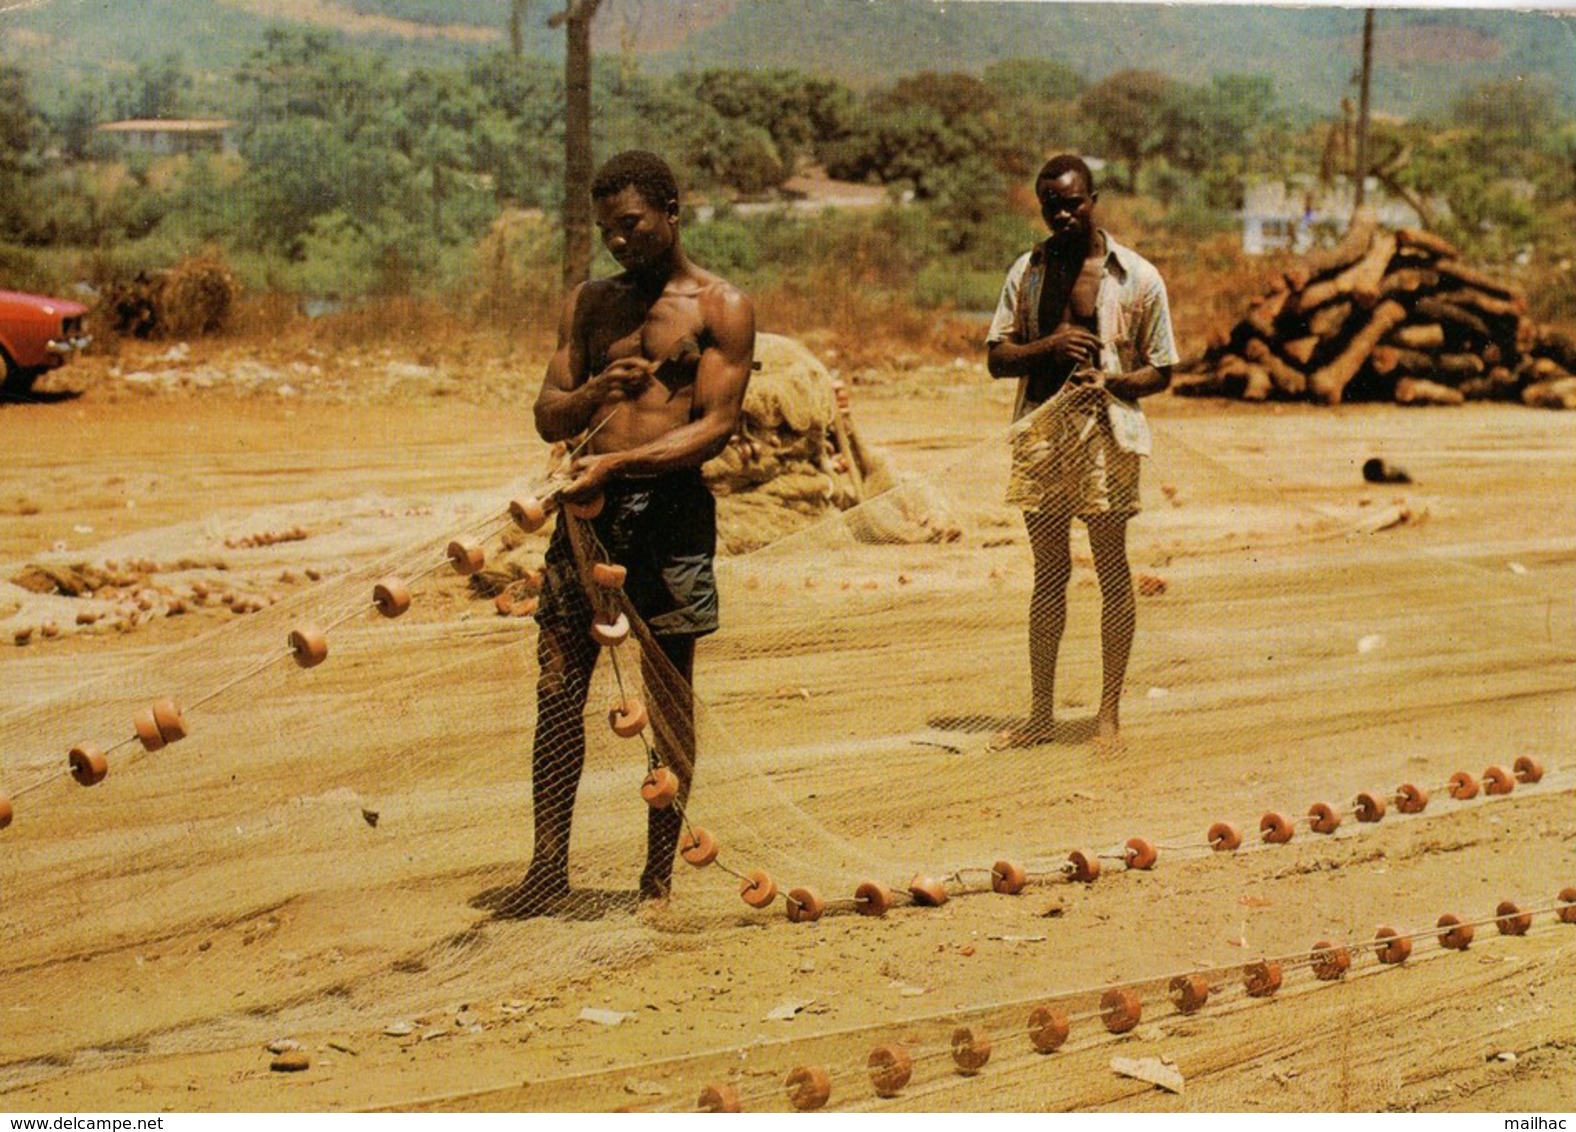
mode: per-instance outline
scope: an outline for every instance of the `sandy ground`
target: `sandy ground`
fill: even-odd
[[[687,900],[559,937],[533,923],[486,925],[485,946],[604,948],[602,962],[471,995],[462,981],[431,992],[432,1008],[400,1028],[368,1008],[327,1029],[309,1011],[262,1013],[312,1054],[310,1070],[275,1074],[259,1042],[224,1034],[169,1053],[137,1033],[276,964],[288,971],[313,907],[267,900],[235,922],[192,932],[145,923],[24,961],[20,933],[7,942],[0,1106],[11,1111],[690,1108],[702,1083],[731,1081],[752,1108],[787,1108],[782,1079],[797,1064],[828,1065],[836,1108],[922,1109],[1551,1111],[1576,1109],[1576,927],[1541,910],[1527,936],[1500,935],[1486,922],[1465,954],[1440,950],[1430,931],[1440,911],[1484,921],[1502,898],[1545,910],[1576,876],[1572,583],[1576,562],[1576,417],[1510,407],[1286,409],[1162,400],[1152,410],[1160,437],[1203,467],[1220,506],[1156,514],[1143,550],[1173,580],[1172,604],[1141,607],[1140,623],[1171,648],[1190,631],[1207,643],[1188,657],[1135,653],[1128,750],[1106,757],[1075,741],[1057,754],[1054,795],[1024,796],[1039,767],[1027,754],[948,762],[948,783],[973,783],[938,803],[916,788],[878,799],[889,776],[931,774],[934,745],[816,775],[815,735],[876,741],[872,689],[854,671],[816,670],[808,638],[792,680],[723,634],[704,648],[698,690],[717,731],[784,751],[770,777],[828,836],[896,869],[999,838],[1018,846],[1119,843],[1135,830],[1194,831],[1153,873],[1120,870],[1087,887],[1054,879],[1016,898],[966,895],[938,909],[900,908],[881,921],[836,914],[811,927]],[[525,410],[534,380],[490,380],[486,400],[413,366],[351,390],[299,371],[238,383],[149,379],[182,364],[151,352],[107,365],[92,359],[52,384],[84,395],[52,404],[0,406],[8,472],[0,497],[0,562],[121,558],[202,544],[248,593],[310,605],[305,572],[353,574],[399,543],[446,530],[541,456]],[[243,620],[215,604],[116,631],[71,624],[69,601],[10,588],[0,592],[1,718],[13,721],[84,678],[116,676]],[[1002,425],[1009,396],[965,364],[893,374],[857,387],[858,423],[906,476],[931,476]],[[1273,848],[1257,844],[1255,815],[1414,779],[1431,784],[1525,750],[1540,755],[1548,774],[1502,798],[1436,802],[1424,813]],[[401,875],[435,907],[429,922],[369,924],[363,945],[384,963],[476,921],[474,859],[459,853]],[[937,705],[927,736],[975,742],[937,713],[1012,715],[1023,684],[983,645],[939,651],[926,677],[961,689]],[[1007,526],[997,546],[904,549],[898,563],[931,599],[947,590],[948,569],[1022,571],[1022,540]],[[1382,967],[1364,947],[1341,982],[1314,981],[1302,959],[1315,938],[1369,939],[1380,922],[1420,933],[1411,961]],[[815,546],[730,565],[736,617],[771,620],[771,581],[812,568]],[[1372,687],[1352,668],[1367,614],[1395,641],[1409,630],[1404,597],[1416,591],[1416,644]],[[914,1080],[898,1099],[878,1101],[863,1078],[866,1052],[896,1040],[916,1050]],[[450,586],[433,641],[499,636],[508,625]],[[1035,1054],[1022,1032],[1030,1005],[1053,996],[1073,1017],[1073,1038],[1055,1055]],[[1144,1021],[1119,1037],[1098,1024],[1099,990],[1117,979],[1142,984]],[[989,1028],[996,1052],[978,1076],[954,1073],[947,1046],[961,1022]],[[1216,994],[1204,1012],[1185,1016],[1165,1002],[1165,977],[1206,971]],[[1286,956],[1285,987],[1271,999],[1246,996],[1239,967],[1258,956]],[[1199,829],[1225,810],[1248,827],[1243,853],[1198,852]],[[1209,585],[1210,557],[1179,552],[1181,542],[1244,554],[1263,572]],[[1186,1079],[1180,1095],[1113,1072],[1112,1058],[1155,1059]],[[255,555],[223,543],[305,518],[314,534]],[[1355,469],[1372,454],[1410,468],[1419,482],[1402,489],[1363,486]],[[78,986],[92,960],[104,1007],[57,1017],[46,1003]],[[1331,531],[1364,538],[1349,581],[1306,577],[1333,566]],[[1340,661],[1286,658],[1322,625],[1341,632]],[[935,614],[881,591],[879,613],[901,628]],[[49,617],[68,630],[12,650],[12,629]],[[861,609],[859,590],[806,598],[823,612]],[[284,867],[310,848],[278,838],[259,842]],[[1001,624],[969,623],[1008,640],[1020,605],[1004,602]],[[1245,644],[1243,656],[1211,656],[1210,637]],[[1208,721],[1230,714],[1232,744],[1215,743]],[[1392,526],[1370,518],[1403,505],[1407,516]],[[616,1012],[618,1025],[584,1018],[586,1008]],[[1092,647],[1087,625],[1067,648]],[[358,695],[353,673],[333,693]]]

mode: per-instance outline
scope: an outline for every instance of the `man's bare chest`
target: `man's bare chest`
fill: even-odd
[[[614,294],[598,307],[589,323],[586,341],[589,372],[596,373],[616,359],[634,356],[662,362],[697,352],[706,327],[697,297],[683,295],[664,295],[649,304],[632,297]]]

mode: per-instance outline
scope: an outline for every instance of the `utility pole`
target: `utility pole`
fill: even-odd
[[[550,26],[564,26],[566,31],[565,112],[565,159],[563,217],[565,234],[563,281],[566,291],[589,278],[592,251],[592,218],[590,192],[593,170],[591,127],[591,23],[602,0],[568,0],[565,9],[550,18]]]
[[[1368,172],[1368,143],[1370,108],[1370,85],[1372,65],[1374,22],[1374,8],[1369,8],[1365,11],[1361,67],[1359,113],[1357,128],[1354,207],[1359,208],[1364,205],[1365,183]]]

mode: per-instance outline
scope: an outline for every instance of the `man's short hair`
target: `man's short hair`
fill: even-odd
[[[630,186],[634,186],[647,203],[659,209],[678,201],[679,193],[676,180],[670,168],[662,158],[651,152],[642,150],[628,150],[617,154],[608,160],[595,175],[591,189],[593,199],[600,200],[613,196]]]
[[[1036,187],[1043,181],[1057,179],[1070,172],[1077,172],[1083,179],[1084,185],[1091,195],[1096,191],[1091,170],[1082,158],[1075,154],[1064,153],[1052,157],[1042,168],[1036,179]]]

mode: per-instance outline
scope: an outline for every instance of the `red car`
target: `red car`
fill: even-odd
[[[72,301],[0,290],[0,360],[5,365],[0,397],[12,399],[26,396],[39,375],[66,362],[71,355],[84,349],[91,340],[83,331],[87,307]]]

